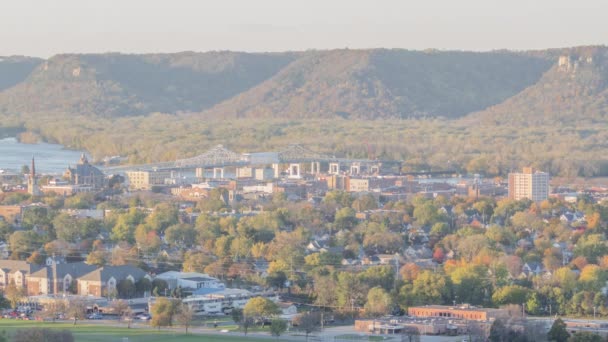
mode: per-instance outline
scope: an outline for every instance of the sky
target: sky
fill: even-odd
[[[114,52],[135,53],[224,50],[247,51],[277,51],[344,48],[390,48],[488,51],[495,49],[525,50],[584,45],[608,45],[608,0],[333,0],[70,0],[3,0],[0,12],[0,56],[13,55],[26,55],[46,58],[59,53],[93,53]]]

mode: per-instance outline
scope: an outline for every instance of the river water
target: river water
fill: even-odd
[[[0,170],[5,170],[5,172],[19,172],[22,166],[26,165],[30,166],[32,157],[35,157],[35,164],[37,173],[42,174],[61,174],[67,169],[68,165],[74,165],[79,161],[82,151],[66,150],[62,145],[45,143],[29,144],[20,143],[14,138],[0,139]]]

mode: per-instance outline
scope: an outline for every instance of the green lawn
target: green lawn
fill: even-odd
[[[248,340],[252,340],[239,336],[233,336],[190,334],[186,335],[182,329],[180,332],[162,331],[158,331],[148,328],[127,329],[126,327],[118,327],[99,325],[92,325],[84,323],[75,326],[71,323],[60,322],[52,323],[48,322],[26,321],[0,319],[0,331],[5,330],[10,336],[16,329],[25,329],[35,327],[56,329],[60,330],[65,329],[71,330],[77,342],[124,342],[123,338],[128,338],[128,342],[137,342],[174,341],[182,342],[197,341],[209,342],[213,341],[228,342],[238,342]],[[255,341],[268,342],[277,340],[272,338],[264,339],[260,339],[256,338]]]
[[[336,336],[336,339],[342,340],[346,340],[351,341],[349,340],[356,341],[381,341],[385,340],[384,337],[380,336],[365,336],[354,334],[346,334],[344,335]]]

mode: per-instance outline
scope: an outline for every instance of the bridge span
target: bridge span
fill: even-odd
[[[173,162],[163,162],[144,164],[100,167],[106,174],[121,173],[131,170],[154,171],[183,171],[201,169],[213,169],[231,167],[242,167],[262,165],[273,165],[274,169],[281,165],[289,165],[288,172],[300,176],[300,164],[310,163],[311,173],[321,173],[321,162],[327,167],[327,172],[331,174],[339,174],[344,167],[349,168],[350,174],[360,174],[364,169],[372,173],[379,173],[382,165],[401,165],[400,161],[384,161],[364,159],[340,158],[319,153],[310,150],[300,145],[294,144],[278,152],[270,152],[248,153],[239,154],[219,145],[197,156],[184,159],[179,159]]]

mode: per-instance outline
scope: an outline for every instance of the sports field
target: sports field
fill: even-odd
[[[213,341],[226,342],[239,342],[249,340],[264,342],[277,341],[275,338],[263,338],[251,336],[229,336],[230,332],[225,335],[184,334],[181,328],[179,332],[163,330],[159,331],[149,328],[131,328],[110,326],[101,324],[96,324],[78,323],[75,327],[72,323],[60,322],[52,323],[48,322],[26,321],[0,319],[0,332],[5,331],[10,336],[18,329],[26,329],[35,327],[55,329],[59,330],[66,329],[72,331],[76,342],[141,342],[172,341],[183,342],[196,341],[209,342]]]

